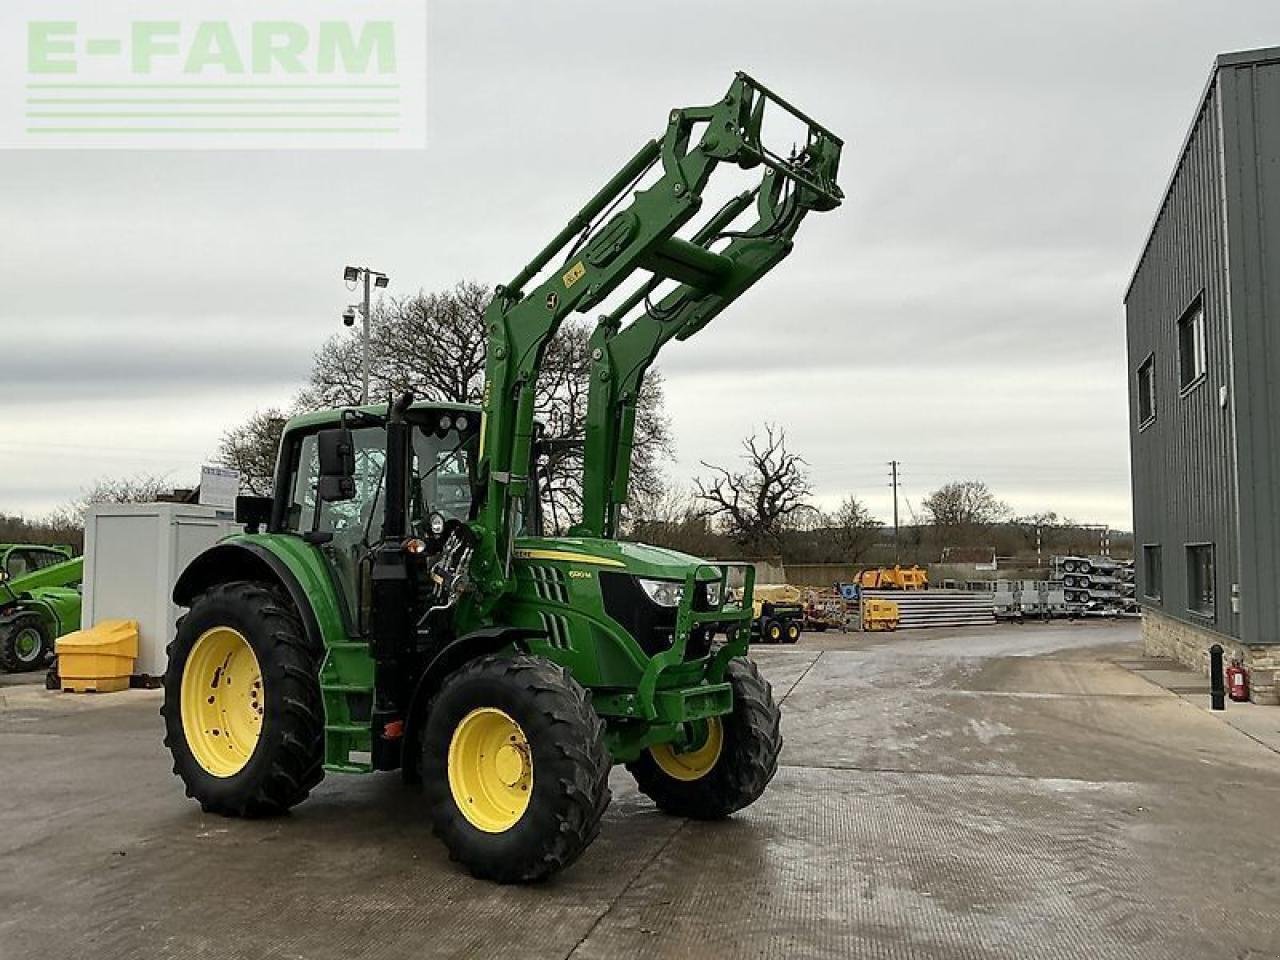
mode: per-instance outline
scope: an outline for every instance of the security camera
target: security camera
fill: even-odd
[[[356,313],[354,307],[349,306],[342,315],[342,319],[345,326],[350,327],[354,326],[356,318]]]

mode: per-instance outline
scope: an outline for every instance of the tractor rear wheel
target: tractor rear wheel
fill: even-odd
[[[467,664],[448,678],[433,702],[422,740],[422,773],[433,829],[452,855],[479,878],[505,883],[538,881],[573,863],[598,834],[601,818],[611,798],[607,780],[612,762],[604,741],[604,725],[591,706],[589,695],[562,666],[533,656],[487,656]]]
[[[289,601],[260,583],[233,582],[214,586],[194,600],[189,612],[178,621],[175,639],[169,646],[162,712],[166,728],[165,742],[174,758],[174,772],[185,782],[187,795],[199,801],[205,811],[231,816],[266,816],[278,814],[301,802],[322,778],[324,713],[318,674],[320,653],[309,644],[303,625]]]
[[[773,700],[770,685],[760,675],[754,662],[740,658],[730,661],[725,675],[733,690],[733,712],[704,722],[700,740],[681,752],[666,744],[652,747],[627,766],[641,790],[665,813],[701,820],[722,819],[757,800],[775,775],[782,743],[779,710]]]
[[[6,627],[0,637],[0,666],[10,672],[29,672],[43,667],[52,651],[50,632],[41,617],[34,612],[19,617]]]

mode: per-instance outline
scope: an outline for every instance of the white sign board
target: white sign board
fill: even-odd
[[[202,505],[233,511],[240,486],[240,473],[236,470],[222,467],[202,465],[198,502]]]

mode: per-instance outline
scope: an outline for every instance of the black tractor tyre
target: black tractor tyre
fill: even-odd
[[[788,644],[797,644],[801,635],[801,629],[799,624],[794,621],[790,621],[785,624],[785,631],[784,642]]]
[[[761,677],[755,663],[743,658],[736,658],[727,665],[726,678],[732,687],[734,704],[732,712],[721,719],[724,739],[718,759],[706,774],[695,780],[677,780],[662,769],[649,750],[626,766],[640,788],[664,813],[699,820],[720,820],[749,805],[759,798],[775,775],[783,742],[780,727],[780,711],[773,699],[770,684]]]
[[[565,668],[540,657],[492,655],[468,663],[447,678],[432,703],[422,738],[421,777],[435,835],[444,843],[452,859],[462,864],[477,878],[504,883],[538,882],[574,863],[595,838],[612,795],[607,784],[612,760],[604,741],[605,726],[592,707],[590,693],[577,683]],[[500,832],[487,832],[474,825],[455,798],[450,781],[450,753],[458,726],[476,710],[498,710],[517,723],[525,736],[531,773],[531,786],[526,807],[513,824]]]
[[[318,672],[324,651],[313,646],[291,601],[284,595],[258,582],[235,581],[215,585],[195,598],[189,610],[177,623],[175,639],[168,645],[168,664],[164,679],[164,701],[161,710],[166,730],[164,742],[173,756],[173,772],[183,780],[187,796],[200,801],[203,811],[228,816],[261,817],[280,815],[304,800],[323,777],[324,741],[324,710]],[[255,655],[261,674],[261,730],[252,752],[242,768],[230,776],[215,776],[197,760],[187,740],[182,717],[182,678],[194,645],[206,632],[218,627],[229,627],[239,632]]]
[[[763,642],[771,644],[778,644],[784,642],[786,629],[782,621],[772,617],[768,617],[763,621],[761,629],[761,637]]]
[[[53,644],[48,627],[38,613],[27,613],[16,618],[9,624],[0,628],[0,667],[9,672],[29,672],[45,667],[53,650]]]

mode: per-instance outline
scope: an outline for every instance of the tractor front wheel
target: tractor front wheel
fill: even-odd
[[[52,651],[50,632],[39,614],[31,613],[19,617],[6,627],[0,629],[4,631],[0,639],[0,666],[10,672],[29,672],[43,667]]]
[[[761,677],[754,663],[741,658],[730,661],[725,675],[733,690],[733,712],[704,722],[694,742],[679,752],[668,743],[652,747],[627,766],[641,790],[665,813],[702,820],[722,819],[758,800],[776,772],[782,742],[779,709],[774,702],[770,685]]]
[[[607,784],[611,761],[604,739],[604,725],[592,708],[589,695],[564,668],[544,659],[530,656],[488,656],[469,663],[448,678],[432,704],[422,740],[422,775],[433,828],[453,857],[479,878],[505,883],[539,881],[573,863],[595,838],[611,795]]]
[[[265,816],[279,814],[302,801],[323,776],[324,711],[319,682],[319,652],[309,645],[302,623],[287,599],[259,583],[233,582],[214,586],[194,600],[189,612],[178,621],[176,636],[169,648],[162,711],[175,772],[184,782],[187,795],[199,801],[205,811],[231,816]]]

